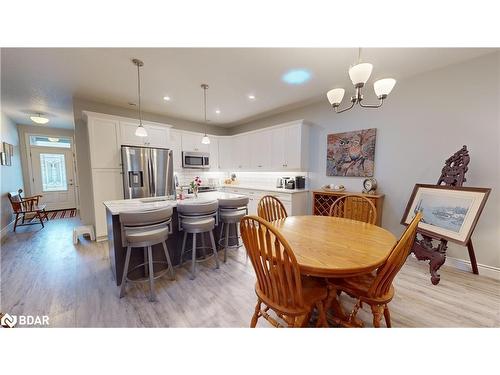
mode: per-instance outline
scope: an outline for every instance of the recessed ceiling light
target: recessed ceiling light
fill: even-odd
[[[295,85],[299,85],[304,83],[308,81],[311,77],[311,73],[309,71],[302,69],[292,69],[294,70],[290,70],[283,75],[282,78],[283,81],[289,84]]]
[[[248,97],[248,99],[253,100],[257,99],[256,98],[255,95],[251,94],[249,94]]]
[[[38,114],[35,116],[30,116],[30,119],[34,122],[38,124],[45,124],[49,122],[49,119],[41,116],[42,115]]]
[[[172,99],[168,96],[164,96],[163,99],[165,101],[169,101]]]
[[[222,112],[218,109],[216,109],[215,112],[216,114],[220,114]]]

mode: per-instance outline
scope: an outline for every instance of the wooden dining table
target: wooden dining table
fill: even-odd
[[[341,278],[361,275],[374,271],[385,262],[397,241],[396,237],[388,231],[375,225],[349,219],[325,216],[290,216],[284,219],[274,221],[273,225],[282,233],[289,243],[298,263],[301,273],[305,275],[329,278]],[[328,303],[339,320],[345,321],[346,319],[335,290],[332,290]]]

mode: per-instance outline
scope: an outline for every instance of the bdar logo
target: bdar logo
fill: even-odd
[[[0,319],[0,325],[5,328],[14,328],[17,323],[17,316],[12,316],[6,313],[7,314],[4,314],[0,313],[1,318]]]

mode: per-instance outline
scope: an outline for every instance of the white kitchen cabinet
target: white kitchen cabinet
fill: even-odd
[[[239,136],[234,136],[233,139],[234,144],[232,151],[232,157],[234,160],[234,166],[236,170],[248,170],[250,167],[250,152],[258,152],[258,150],[251,150],[249,141],[249,137],[246,135]]]
[[[123,199],[124,195],[123,192],[122,173],[121,169],[93,169],[92,172],[93,197],[95,220],[95,233],[98,240],[106,239],[107,233],[106,211],[103,202],[110,200],[116,200]]]
[[[233,137],[218,137],[218,161],[219,169],[230,170],[234,168],[234,161],[232,156],[233,154]]]
[[[182,132],[175,130],[171,130],[169,136],[170,134],[170,138],[169,147],[173,152],[173,159],[174,171],[178,171],[182,169]]]
[[[169,148],[169,128],[167,127],[145,123],[143,125],[147,132],[147,137],[141,137],[135,135],[135,134],[139,121],[120,121],[120,137],[121,145],[138,146],[143,146],[163,148]]]
[[[272,130],[271,161],[272,169],[285,170],[308,170],[309,134],[307,125],[301,124],[294,124],[278,128]]]
[[[194,133],[182,132],[182,151],[208,152],[209,152],[209,146],[201,143],[204,134],[198,133]]]
[[[117,120],[102,118],[94,118],[88,117],[89,149],[92,168],[121,168],[121,162],[119,138],[119,121]]]
[[[210,170],[217,170],[220,168],[219,163],[219,141],[217,137],[211,136],[210,137],[209,151],[210,155],[209,157],[210,165]]]
[[[282,127],[271,130],[271,169],[281,170],[286,168],[285,152],[286,134],[286,128]]]
[[[272,139],[272,131],[258,131],[260,132],[251,133],[248,139],[250,146],[250,169],[258,171],[263,170],[270,170],[272,166],[271,161]]]

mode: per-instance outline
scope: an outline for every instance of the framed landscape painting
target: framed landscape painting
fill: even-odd
[[[400,223],[408,225],[418,211],[422,212],[423,216],[422,220],[419,224],[419,232],[423,233],[435,238],[441,238],[461,244],[466,245],[470,238],[491,190],[490,188],[483,188],[454,187],[439,185],[416,184],[406,208],[405,213]]]
[[[332,134],[327,134],[327,159],[326,176],[332,176],[370,177],[374,176],[374,160],[375,154],[376,132],[375,128]]]

